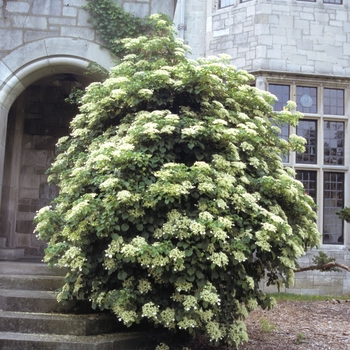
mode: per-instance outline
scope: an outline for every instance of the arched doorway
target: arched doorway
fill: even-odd
[[[6,141],[2,200],[3,206],[2,219],[5,224],[3,231],[7,233],[7,245],[14,258],[25,255],[30,256],[43,256],[45,243],[36,239],[33,220],[37,210],[49,204],[57,195],[57,187],[48,184],[46,171],[52,163],[56,154],[56,144],[59,138],[69,134],[69,124],[78,111],[77,107],[65,101],[73,86],[85,87],[92,81],[85,76],[73,74],[56,74],[37,81],[24,90],[13,104],[9,112]]]
[[[0,260],[17,260],[25,255],[36,255],[40,256],[43,252],[43,242],[38,242],[33,231],[33,224],[32,220],[37,210],[41,207],[48,204],[55,195],[56,189],[47,185],[47,176],[45,172],[54,158],[55,154],[55,145],[59,137],[68,133],[69,122],[76,113],[76,108],[64,102],[65,93],[62,89],[62,81],[72,79],[84,87],[93,81],[97,81],[101,78],[98,73],[86,75],[89,63],[95,62],[108,69],[112,64],[112,58],[107,52],[94,43],[80,43],[79,46],[76,42],[65,47],[59,46],[60,54],[57,48],[53,56],[27,58],[22,48],[17,52],[9,54],[17,56],[22,55],[23,59],[20,66],[11,65],[14,61],[9,58],[6,62],[10,68],[2,84],[0,80]],[[89,50],[85,51],[86,57],[80,55],[89,44]]]

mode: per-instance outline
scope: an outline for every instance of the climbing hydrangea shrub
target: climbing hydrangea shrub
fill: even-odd
[[[249,312],[259,305],[265,308],[272,306],[273,300],[259,289],[259,283],[265,276],[270,284],[291,283],[296,261],[307,249],[318,244],[319,236],[315,223],[314,202],[304,192],[302,184],[295,179],[293,170],[284,168],[280,156],[290,151],[302,151],[304,140],[293,134],[288,142],[279,138],[281,122],[296,125],[300,116],[291,102],[281,113],[274,112],[271,106],[275,98],[270,94],[249,86],[253,76],[230,65],[227,57],[192,60],[186,58],[187,47],[180,41],[174,39],[172,26],[158,16],[152,16],[154,30],[147,35],[123,41],[128,54],[119,65],[111,69],[110,76],[105,82],[91,84],[83,97],[80,111],[71,124],[71,136],[60,139],[59,146],[60,153],[51,168],[50,181],[59,185],[60,193],[51,206],[40,210],[36,218],[39,237],[48,241],[45,260],[48,264],[69,267],[65,285],[59,295],[60,300],[79,298],[89,299],[94,307],[113,311],[118,319],[128,326],[144,321],[173,333],[185,331],[193,337],[205,336],[215,344],[235,346],[248,339],[244,321]]]

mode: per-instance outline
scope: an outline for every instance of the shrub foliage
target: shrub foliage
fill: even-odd
[[[123,41],[128,54],[104,82],[90,84],[83,98],[80,111],[71,124],[71,136],[60,139],[58,156],[51,169],[50,180],[59,186],[61,192],[52,205],[41,209],[36,218],[39,237],[48,241],[45,259],[48,264],[69,267],[66,282],[59,296],[60,300],[75,298],[89,299],[94,307],[111,310],[127,327],[145,320],[156,327],[161,327],[173,333],[184,330],[194,337],[204,335],[214,343],[235,346],[247,338],[244,321],[248,313],[257,306],[272,307],[273,300],[259,289],[259,283],[266,275],[269,283],[289,283],[292,279],[297,257],[318,243],[313,200],[304,193],[303,185],[295,179],[293,171],[283,167],[280,156],[290,151],[303,149],[303,139],[292,135],[288,141],[279,138],[279,123],[296,124],[300,116],[291,103],[280,113],[275,113],[271,106],[275,97],[248,85],[254,78],[246,72],[236,70],[226,57],[192,60],[186,58],[187,47],[173,38],[172,25],[154,15],[151,20],[153,29],[148,35]]]

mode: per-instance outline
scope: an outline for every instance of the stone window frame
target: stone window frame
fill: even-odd
[[[231,7],[238,6],[238,5],[247,3],[253,1],[251,0],[216,0],[214,3],[214,8],[218,7],[216,8],[219,10],[226,10],[230,8]]]
[[[338,6],[340,5],[344,5],[344,1],[342,0],[293,0],[296,2],[313,3],[329,5],[334,5]]]
[[[296,170],[305,171],[316,171],[317,174],[316,179],[318,185],[316,192],[316,199],[318,207],[318,217],[317,222],[320,232],[324,235],[324,178],[326,173],[340,173],[344,174],[344,187],[343,206],[350,206],[350,181],[350,142],[349,131],[350,125],[348,121],[350,114],[350,98],[349,79],[337,78],[332,79],[328,77],[321,78],[307,77],[301,75],[293,78],[291,74],[287,77],[286,75],[280,76],[277,74],[266,73],[259,77],[263,79],[264,84],[259,83],[257,78],[257,87],[269,90],[269,84],[284,85],[290,86],[290,99],[295,101],[296,97],[296,86],[317,87],[317,113],[304,113],[304,119],[313,120],[317,121],[318,133],[317,146],[322,157],[318,157],[316,164],[298,164],[296,161],[296,155],[294,152],[284,159],[284,164],[291,167]],[[337,121],[344,122],[345,154],[345,164],[340,166],[336,166],[325,164],[323,156],[324,138],[323,126],[325,121]],[[344,115],[331,115],[323,113],[323,89],[326,88],[344,90]],[[345,246],[350,246],[350,232],[349,228],[350,224],[343,222],[343,242],[322,242],[322,248],[341,249]],[[290,127],[290,133],[296,133],[296,128]]]

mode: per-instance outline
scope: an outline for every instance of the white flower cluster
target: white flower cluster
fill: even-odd
[[[120,305],[118,304],[113,307],[113,311],[117,316],[119,321],[124,321],[122,322],[126,325],[130,325],[139,320],[139,318],[136,312],[132,310],[128,310],[124,308]]]
[[[197,321],[193,319],[189,318],[185,316],[182,320],[178,322],[178,325],[179,329],[184,329],[193,328],[197,326]]]
[[[212,321],[210,322],[208,322],[206,326],[206,330],[209,337],[210,341],[217,341],[223,338],[225,334],[224,335],[221,328],[220,330],[220,326],[219,323]]]
[[[176,280],[174,284],[176,288],[176,289],[178,292],[185,291],[189,291],[193,286],[194,285],[190,282],[185,281],[181,283],[177,281]]]
[[[171,259],[172,259],[174,263],[174,271],[181,271],[185,269],[185,265],[180,261],[185,258],[185,253],[182,251],[181,251],[176,247],[170,251],[168,255],[170,260]]]
[[[277,227],[269,223],[265,222],[262,225],[263,229],[270,232],[277,232]]]
[[[233,222],[229,219],[228,218],[219,216],[218,219],[218,221],[224,228],[229,229],[233,226],[234,226]]]
[[[128,277],[128,278],[124,280],[122,284],[124,288],[126,288],[130,289],[134,287],[134,283],[135,279],[134,276],[132,276]]]
[[[140,279],[138,283],[138,284],[137,288],[141,294],[145,294],[152,290],[152,286],[150,282],[148,280],[144,279]]]
[[[207,211],[203,211],[199,213],[199,219],[206,221],[212,222],[214,220],[214,216],[210,213]]]
[[[214,228],[212,232],[213,232],[213,236],[218,239],[222,241],[226,241],[226,240],[228,237],[227,233],[223,230],[219,228]]]
[[[214,125],[217,124],[224,125],[228,125],[227,121],[226,121],[222,119],[216,119],[212,122]]]
[[[213,252],[209,258],[212,262],[214,264],[220,267],[224,267],[224,266],[228,265],[229,260],[226,254],[222,252]]]
[[[198,190],[204,193],[213,193],[215,191],[216,187],[217,186],[213,183],[205,182],[200,182],[198,185]]]
[[[144,304],[142,307],[142,317],[146,317],[152,319],[157,318],[157,315],[159,311],[159,306],[157,306],[152,302],[151,302]]]
[[[187,128],[183,128],[182,131],[182,135],[190,136],[194,136],[200,133],[206,129],[201,125],[199,124],[195,125],[190,126],[192,127]]]
[[[220,299],[217,293],[216,289],[211,283],[207,282],[207,283],[203,289],[200,293],[200,297],[202,301],[209,303],[207,304],[216,305],[220,305]]]
[[[133,196],[134,195],[130,192],[126,190],[122,190],[117,193],[116,197],[119,202],[128,202]]]
[[[205,310],[205,311],[202,309],[201,308],[199,313],[201,320],[205,322],[209,322],[213,317],[214,315],[213,311],[209,309],[210,310]]]
[[[164,343],[160,343],[160,344],[156,346],[155,350],[170,350],[169,346]]]
[[[190,295],[184,295],[183,301],[182,304],[183,304],[186,311],[188,311],[193,308],[194,310],[198,309],[197,297]]]
[[[170,329],[175,327],[175,309],[169,308],[164,309],[166,310],[161,311],[160,315],[162,320],[162,324],[168,328]]]

